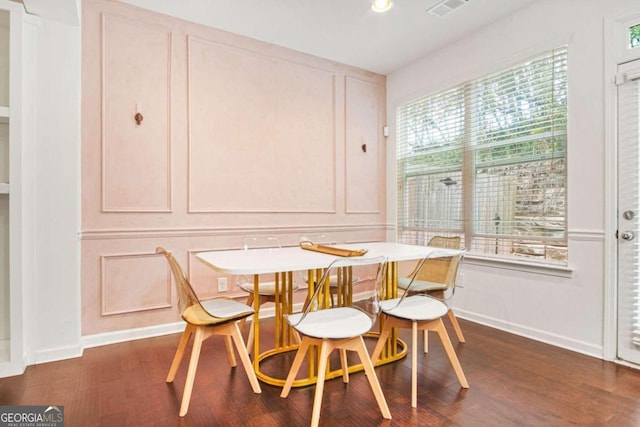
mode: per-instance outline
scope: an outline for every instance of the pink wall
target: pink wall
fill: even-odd
[[[156,245],[171,249],[191,275],[194,286],[203,299],[215,296],[215,274],[193,258],[197,251],[240,247],[242,236],[250,234],[278,234],[283,244],[296,244],[300,235],[323,231],[336,241],[383,240],[386,232],[385,155],[385,77],[348,66],[110,1],[83,1],[82,214],[82,269],[83,335],[161,324],[178,320],[175,296],[166,262],[154,253]],[[242,292],[232,286],[225,295],[244,296]],[[145,117],[139,126],[133,118],[138,111]]]

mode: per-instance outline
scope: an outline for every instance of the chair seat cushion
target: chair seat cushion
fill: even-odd
[[[249,315],[254,313],[253,308],[245,304],[229,298],[217,298],[209,300],[203,301],[201,303],[208,312],[215,317],[226,318],[236,317]]]
[[[187,322],[191,324],[200,326],[211,325],[242,319],[254,313],[253,309],[247,305],[231,299],[221,298],[204,301],[200,304],[195,304],[185,309],[182,313],[182,318]]]
[[[404,319],[420,321],[436,319],[445,315],[449,310],[446,304],[436,299],[422,295],[414,295],[406,298],[398,305],[399,298],[381,301],[381,308],[384,313],[391,316]]]
[[[259,295],[271,296],[275,295],[275,282],[260,282],[259,285]],[[254,286],[253,282],[248,282],[244,283],[239,283],[238,286],[246,292],[250,293],[254,293]],[[293,283],[292,289],[295,290],[299,287],[296,283]],[[282,287],[282,284],[279,285]]]
[[[441,283],[431,282],[416,279],[412,285],[410,291],[413,292],[423,292],[445,290],[447,289],[447,285]],[[398,278],[398,289],[407,289],[411,282],[411,278]]]
[[[302,316],[302,312],[287,316],[287,321],[301,334],[317,338],[337,339],[350,338],[361,335],[369,331],[372,326],[372,320],[367,314],[355,308],[349,307],[340,307],[309,312],[301,323],[297,324]]]

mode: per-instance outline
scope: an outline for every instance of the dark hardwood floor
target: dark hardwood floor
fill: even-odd
[[[393,420],[382,419],[363,372],[352,374],[346,386],[340,379],[326,381],[320,426],[562,426],[575,425],[640,426],[640,371],[557,348],[466,321],[460,320],[467,342],[459,345],[450,329],[453,342],[470,385],[468,390],[462,390],[436,336],[431,334],[429,355],[419,352],[418,409],[410,408],[410,358],[376,368]],[[187,366],[185,359],[173,385],[163,382],[180,336],[173,335],[87,349],[82,358],[28,367],[24,375],[0,379],[0,405],[64,405],[66,426],[307,426],[310,421],[314,387],[293,389],[288,399],[279,398],[281,388],[262,384],[262,394],[254,395],[240,363],[236,369],[229,368],[221,337],[211,337],[204,344],[188,415],[183,418],[177,417]],[[285,361],[271,369],[287,369],[289,361]],[[271,322],[264,321],[263,333]],[[407,330],[400,334],[407,341]]]

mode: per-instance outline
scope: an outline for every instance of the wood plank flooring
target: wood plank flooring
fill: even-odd
[[[468,391],[461,388],[436,335],[431,334],[429,354],[419,352],[418,409],[410,408],[410,358],[376,368],[393,420],[383,420],[363,372],[352,374],[347,385],[337,378],[326,382],[320,426],[552,426],[586,425],[591,426],[640,426],[640,371],[582,355],[466,321],[460,320],[467,342],[458,344],[451,328],[449,332],[470,385]],[[234,369],[229,367],[221,337],[212,337],[204,343],[188,414],[183,418],[177,417],[188,363],[185,359],[173,385],[164,381],[179,339],[179,334],[88,349],[77,359],[31,366],[20,376],[0,379],[0,405],[64,405],[66,426],[307,426],[310,421],[314,387],[293,389],[287,400],[279,397],[281,389],[261,383],[263,392],[259,396],[253,393],[241,365]],[[285,360],[269,368],[287,370],[289,361]],[[262,331],[270,334],[268,319],[261,323]],[[408,342],[408,331],[401,331],[401,336]]]

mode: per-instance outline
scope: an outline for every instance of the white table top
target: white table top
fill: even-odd
[[[220,273],[237,275],[260,274],[326,268],[334,259],[349,259],[303,249],[296,247],[265,249],[211,251],[198,253],[196,258]],[[367,253],[361,257],[353,257],[359,259],[383,256],[390,262],[421,259],[430,256],[452,256],[458,251],[424,246],[420,246],[386,242],[369,242],[356,244],[340,244],[335,247],[354,249],[368,249]]]

